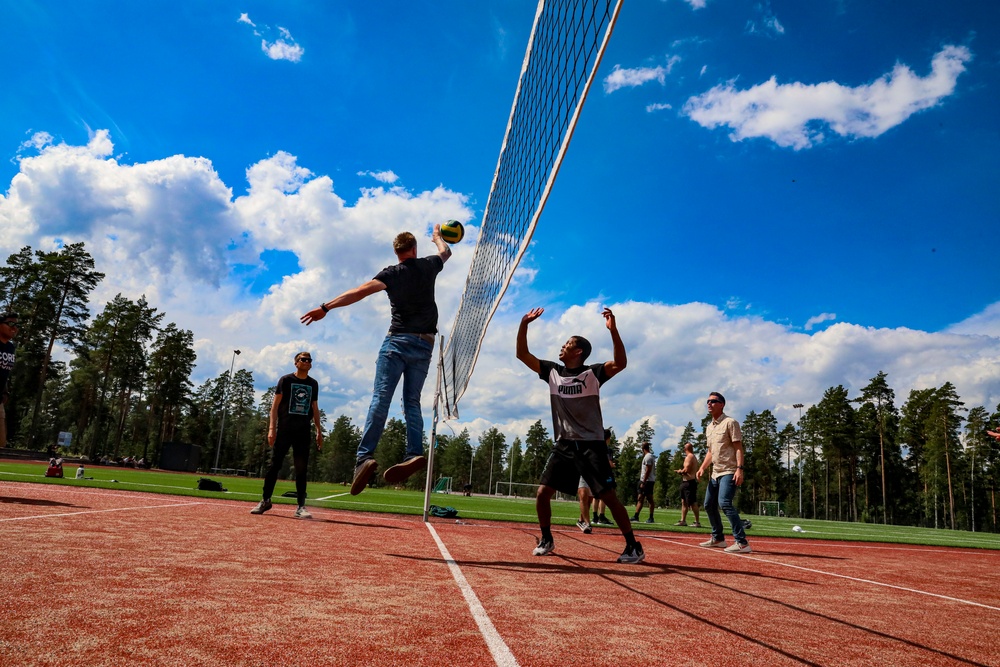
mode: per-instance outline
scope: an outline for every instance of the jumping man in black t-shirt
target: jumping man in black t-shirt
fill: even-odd
[[[427,465],[423,453],[423,418],[420,405],[420,397],[431,359],[437,327],[438,314],[434,292],[436,278],[452,252],[440,235],[440,225],[435,225],[432,238],[438,253],[418,259],[416,238],[409,231],[397,235],[392,245],[399,262],[382,270],[371,280],[340,295],[303,315],[301,321],[306,324],[323,319],[329,310],[350,305],[380,291],[386,291],[391,305],[391,324],[378,355],[373,394],[359,447],[351,494],[356,496],[366,488],[377,467],[374,454],[384,429],[393,395],[399,380],[403,379],[402,398],[406,428],[406,450],[404,461],[387,469],[382,476],[389,484],[399,484]]]

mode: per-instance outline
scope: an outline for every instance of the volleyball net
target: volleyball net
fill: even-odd
[[[444,419],[458,419],[458,403],[467,388],[489,324],[529,244],[564,157],[584,103],[620,11],[621,0],[539,0],[505,135],[461,301],[442,356],[440,399]]]

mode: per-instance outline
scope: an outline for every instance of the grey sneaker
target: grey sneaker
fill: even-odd
[[[550,539],[547,540],[543,538],[539,540],[538,544],[532,553],[535,556],[542,556],[550,554],[554,549],[554,541]]]
[[[298,506],[298,507],[294,514],[294,518],[301,519],[309,519],[313,518],[311,513],[307,510],[305,506]]]
[[[261,500],[253,509],[249,510],[251,514],[259,515],[264,513],[272,508],[272,501],[269,499],[265,500]]]
[[[600,515],[597,523],[604,525],[614,525],[614,523],[604,515]]]
[[[367,487],[377,467],[377,462],[373,459],[367,459],[356,466],[355,472],[350,491],[350,495],[358,495]]]
[[[724,549],[725,552],[730,553],[751,553],[752,550],[749,543],[741,544],[737,542],[728,547]]]
[[[713,539],[715,538],[711,538],[707,541],[699,544],[699,546],[703,547],[714,548],[726,548],[726,543],[724,539],[717,541]]]
[[[638,541],[632,546],[626,545],[626,547],[622,554],[618,557],[617,562],[622,563],[634,564],[642,562],[644,559],[644,552],[641,545]]]
[[[577,520],[576,524],[584,534],[590,534],[592,531],[591,525],[587,521],[581,520]]]
[[[644,522],[647,524],[651,524],[655,523],[654,519],[651,517]]]

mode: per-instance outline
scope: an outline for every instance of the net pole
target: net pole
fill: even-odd
[[[432,483],[434,467],[434,456],[436,448],[436,432],[438,420],[438,407],[441,397],[441,390],[443,371],[443,351],[444,337],[442,334],[439,338],[439,359],[438,363],[436,387],[432,413],[432,425],[428,450],[423,511],[423,521],[428,523],[430,500],[433,487]]]

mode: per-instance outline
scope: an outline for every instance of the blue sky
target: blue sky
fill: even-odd
[[[1000,403],[1000,195],[1000,5],[994,2],[627,0],[529,253],[491,329],[457,425],[478,433],[493,424],[516,436],[538,417],[549,422],[544,387],[515,365],[512,336],[521,313],[538,304],[548,308],[529,339],[538,357],[554,357],[566,336],[581,332],[595,341],[595,359],[611,357],[599,308],[616,308],[631,367],[605,389],[606,419],[623,435],[648,418],[657,429],[658,449],[672,445],[685,422],[699,420],[707,391],[724,390],[734,415],[769,407],[784,421],[798,415],[791,403],[813,403],[832,384],[857,389],[884,369],[901,405],[909,390],[953,381],[968,405]],[[372,276],[392,260],[388,239],[407,228],[426,238],[432,222],[457,217],[474,231],[482,216],[536,7],[528,1],[359,2],[43,2],[0,0],[0,56],[9,64],[0,98],[0,251],[84,240],[108,276],[96,299],[143,294],[198,338],[198,382],[226,370],[234,347],[263,390],[289,368],[292,353],[313,347],[324,409],[363,420],[377,347],[387,322],[385,299],[359,305],[306,329],[297,323],[301,312]],[[473,239],[457,247],[438,288],[445,332],[454,318]]]

